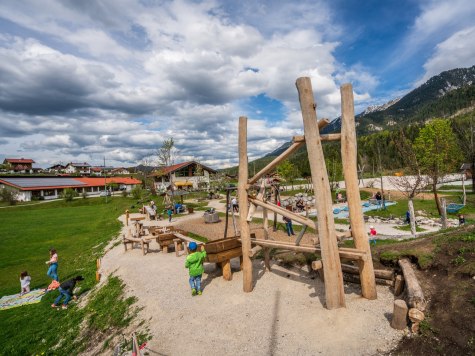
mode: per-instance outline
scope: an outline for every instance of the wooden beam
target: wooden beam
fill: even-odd
[[[259,246],[257,245],[250,249],[249,256],[252,257],[253,257],[263,249],[262,246]]]
[[[319,238],[320,238],[321,252],[325,277],[325,295],[326,305],[328,309],[332,309],[345,307],[345,303],[342,273],[340,263],[332,209],[332,200],[328,175],[325,163],[322,146],[317,123],[316,104],[314,100],[312,87],[310,79],[307,77],[297,78],[296,84],[303,118],[304,130],[312,180],[314,187],[317,212],[317,222]]]
[[[342,122],[341,137],[341,147],[342,163],[345,181],[347,199],[348,203],[351,232],[354,240],[356,249],[364,251],[369,255],[371,254],[368,237],[365,227],[361,203],[357,173],[357,158],[356,133],[354,115],[354,110],[353,93],[351,84],[345,84],[340,88],[341,94],[341,101],[342,113],[341,118]],[[377,295],[374,271],[371,258],[359,262],[359,266],[362,292],[362,296],[368,299],[376,299]]]
[[[306,244],[297,246],[290,242],[285,242],[269,240],[255,239],[251,239],[251,244],[259,245],[264,247],[275,248],[300,252],[317,253],[321,254],[321,248],[317,246],[311,245]],[[338,250],[339,258],[343,258],[352,260],[356,260],[367,259],[368,257],[364,252],[353,249],[348,248],[344,249],[342,248]]]
[[[380,270],[374,270],[375,276],[375,277],[392,281],[394,280],[394,271],[392,270],[384,270],[378,269]],[[350,265],[346,264],[342,264],[342,271],[346,273],[357,274],[359,274],[359,267],[357,266]]]
[[[347,282],[355,283],[357,284],[361,284],[361,280],[359,275],[357,275],[349,273],[344,272],[343,275],[343,279]],[[393,285],[393,282],[385,279],[379,278],[375,278],[375,282],[380,285],[391,286]]]
[[[345,232],[336,232],[336,233],[338,240],[340,240],[344,238],[350,238],[352,237],[352,233],[351,230],[349,230]]]
[[[258,195],[257,195],[256,199],[260,200],[264,200],[263,199],[265,192],[265,179],[262,179],[261,184]],[[255,204],[251,203],[248,214],[247,219],[248,222],[251,222],[254,215],[257,207]]]
[[[243,277],[243,292],[251,292],[253,289],[252,262],[249,253],[251,248],[250,235],[250,228],[249,223],[247,220],[249,202],[246,187],[248,183],[248,168],[247,145],[247,117],[239,117],[239,169],[238,191],[240,207],[239,211],[240,217],[240,231],[242,246],[242,253],[243,261],[242,265]]]
[[[268,173],[274,168],[278,165],[294,152],[305,144],[305,136],[296,136],[297,140],[293,140],[292,145],[285,151],[266,166],[262,169],[250,179],[248,183],[252,185],[258,181],[262,177]],[[329,119],[323,119],[318,122],[319,129],[323,129],[325,127],[329,124]]]
[[[275,212],[280,215],[287,217],[303,225],[309,226],[316,229],[316,225],[314,221],[308,218],[299,215],[292,212],[288,210],[273,204],[267,203],[257,199],[249,198],[249,201],[254,204],[262,207],[271,211]]]
[[[304,235],[306,231],[307,227],[307,225],[304,225],[297,238],[295,242],[296,243],[294,244],[298,246]]]
[[[320,136],[322,142],[323,141],[327,141],[325,142],[334,141],[340,141],[341,139],[341,134],[337,133],[333,133],[335,134],[324,134]]]

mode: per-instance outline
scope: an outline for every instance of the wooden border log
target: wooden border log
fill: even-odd
[[[392,281],[394,280],[394,271],[390,270],[374,270],[375,276],[375,277]],[[359,267],[351,265],[346,264],[342,264],[342,271],[348,273],[354,274],[358,274],[359,276]]]
[[[404,277],[401,275],[397,275],[395,279],[394,286],[394,295],[397,296],[398,296],[403,292],[404,288]]]
[[[352,283],[361,284],[361,280],[359,275],[348,273],[344,272],[346,273],[343,273],[343,279],[344,281]],[[375,278],[375,283],[380,285],[391,286],[393,285],[393,282],[385,279],[379,278]]]
[[[404,276],[406,289],[407,293],[407,303],[410,308],[415,308],[423,312],[425,309],[427,303],[424,297],[422,289],[418,281],[413,268],[410,261],[406,258],[398,260],[398,263],[402,270]]]
[[[262,207],[269,210],[277,213],[278,214],[288,218],[303,225],[306,225],[316,229],[316,226],[314,221],[310,219],[297,214],[276,205],[264,202],[264,201],[253,198],[249,198],[249,201],[254,204]]]
[[[249,223],[247,220],[249,199],[246,188],[248,183],[248,168],[247,145],[247,117],[239,117],[239,136],[238,140],[239,144],[239,168],[238,191],[240,207],[239,211],[240,221],[242,250],[243,264],[242,262],[243,280],[243,292],[251,292],[253,289],[253,278],[252,274],[253,270],[252,262],[249,255],[249,250],[251,249],[250,234],[250,228]]]
[[[312,261],[312,262],[311,266],[313,270],[319,270],[323,268],[323,264],[321,260],[315,260],[317,261]]]
[[[351,84],[345,84],[340,87],[342,112],[341,119],[342,123],[341,134],[341,147],[342,163],[344,174],[349,213],[351,230],[355,246],[359,250],[364,251],[371,255],[371,250],[369,244],[368,236],[365,229],[359,189],[359,181],[357,175],[357,158],[356,135],[354,112],[354,105],[353,92]],[[365,261],[359,261],[359,268],[361,280],[362,296],[368,299],[376,299],[377,295],[372,260],[370,258]]]
[[[390,324],[391,327],[398,330],[402,330],[406,328],[407,324],[407,318],[408,308],[406,302],[403,300],[399,299],[394,301],[393,314]]]
[[[232,279],[232,277],[231,264],[229,259],[219,263],[220,266],[222,270],[223,278],[227,281],[231,281]]]

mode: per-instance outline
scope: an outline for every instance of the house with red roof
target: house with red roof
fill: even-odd
[[[5,158],[3,162],[7,170],[11,173],[32,173],[33,169],[32,164],[36,162],[35,161],[31,159],[17,158]]]
[[[109,178],[97,177],[56,177],[52,176],[30,177],[0,177],[0,189],[5,188],[15,191],[18,201],[44,200],[59,199],[64,189],[70,188],[74,190],[79,194],[85,194],[89,196],[99,196],[101,192],[105,190],[105,186],[114,183],[118,185],[120,190],[130,192],[133,188],[141,183],[141,181],[133,178],[125,177],[113,177]]]
[[[187,189],[209,188],[210,182],[210,175],[217,173],[217,171],[198,162],[194,161],[189,161],[170,166],[162,167],[155,171],[150,175],[154,180],[156,189],[160,191],[166,190],[172,183],[176,188]]]

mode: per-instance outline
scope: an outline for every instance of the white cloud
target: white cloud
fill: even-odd
[[[428,59],[424,65],[425,74],[418,82],[416,85],[422,84],[433,76],[438,74],[443,71],[455,68],[469,67],[475,65],[475,26],[457,32],[444,41],[438,44],[433,55]]]

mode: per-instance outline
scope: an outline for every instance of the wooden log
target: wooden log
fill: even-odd
[[[263,210],[264,220],[263,218],[264,235],[264,239],[268,241],[269,235],[268,228],[269,230],[268,221],[268,210],[264,208]],[[270,249],[265,247],[264,248],[264,263],[267,270],[269,271],[271,270],[270,263]]]
[[[316,203],[317,213],[318,218],[315,227],[318,232],[320,239],[321,251],[323,266],[325,273],[325,292],[326,308],[331,309],[345,307],[345,303],[343,281],[337,243],[332,207],[332,200],[329,181],[323,153],[322,145],[317,124],[316,105],[313,96],[313,92],[310,78],[306,77],[300,77],[296,82],[302,114],[304,126],[304,131],[312,180],[314,187]]]
[[[403,300],[399,299],[394,301],[393,314],[392,319],[390,325],[393,328],[398,330],[402,330],[406,328],[407,324],[407,318],[408,308],[406,302]]]
[[[344,274],[343,272],[343,279],[347,282],[359,284],[361,285],[361,280],[359,275],[357,275],[345,272]],[[393,285],[393,282],[385,279],[379,278],[375,278],[375,283],[380,285],[391,286]]]
[[[246,218],[248,214],[248,205],[249,201],[246,186],[248,183],[248,169],[247,146],[247,117],[239,117],[239,137],[238,141],[239,145],[239,170],[238,191],[240,207],[239,211],[240,219],[243,265],[243,292],[251,292],[253,289],[252,262],[248,252],[251,248],[250,235],[250,228],[249,223]]]
[[[232,276],[231,265],[230,260],[226,260],[220,263],[223,275],[223,279],[230,281],[232,280]]]
[[[425,319],[425,314],[421,311],[415,308],[410,308],[408,314],[410,320],[414,323],[419,323]]]
[[[323,264],[321,260],[315,260],[317,261],[312,261],[312,264],[311,265],[313,270],[318,270],[323,268]]]
[[[316,226],[314,221],[308,218],[303,217],[286,209],[273,204],[267,203],[257,199],[249,198],[249,201],[254,204],[275,212],[278,214],[293,220],[303,225],[306,225],[316,229]]]
[[[126,226],[130,225],[129,224],[129,210],[126,210],[125,212]]]
[[[176,257],[179,257],[180,254],[178,253],[181,251],[181,247],[183,243],[180,239],[176,238],[172,241],[174,242],[175,252]]]
[[[249,255],[251,257],[253,257],[263,249],[262,246],[259,246],[257,245],[252,248],[251,249]]]
[[[374,270],[375,276],[375,277],[392,281],[394,280],[394,271],[390,270]],[[359,267],[351,265],[346,264],[342,264],[342,271],[348,273],[354,274],[358,274],[359,276],[360,270],[359,272]]]
[[[402,270],[404,277],[405,281],[405,285],[407,293],[407,303],[410,308],[415,308],[421,311],[425,311],[426,303],[422,289],[418,281],[414,271],[410,262],[408,259],[404,258],[399,260],[398,263]]]
[[[344,84],[341,88],[341,101],[342,113],[341,117],[342,123],[341,136],[341,147],[342,163],[344,175],[349,212],[351,231],[355,245],[358,250],[365,251],[369,256],[371,253],[368,237],[365,227],[359,189],[359,181],[357,175],[357,158],[356,135],[354,113],[353,93],[351,84]],[[373,269],[372,259],[358,261],[361,280],[362,296],[368,299],[376,299],[377,295],[375,279],[375,275]]]
[[[398,296],[403,292],[404,288],[404,277],[401,275],[397,275],[395,280],[394,289],[394,295],[397,296]]]
[[[333,133],[335,134],[326,134],[320,135],[321,141],[339,141],[341,138],[341,134],[337,133]],[[293,142],[305,142],[305,136],[294,136],[292,139]],[[320,129],[321,129],[320,125],[319,128]]]

